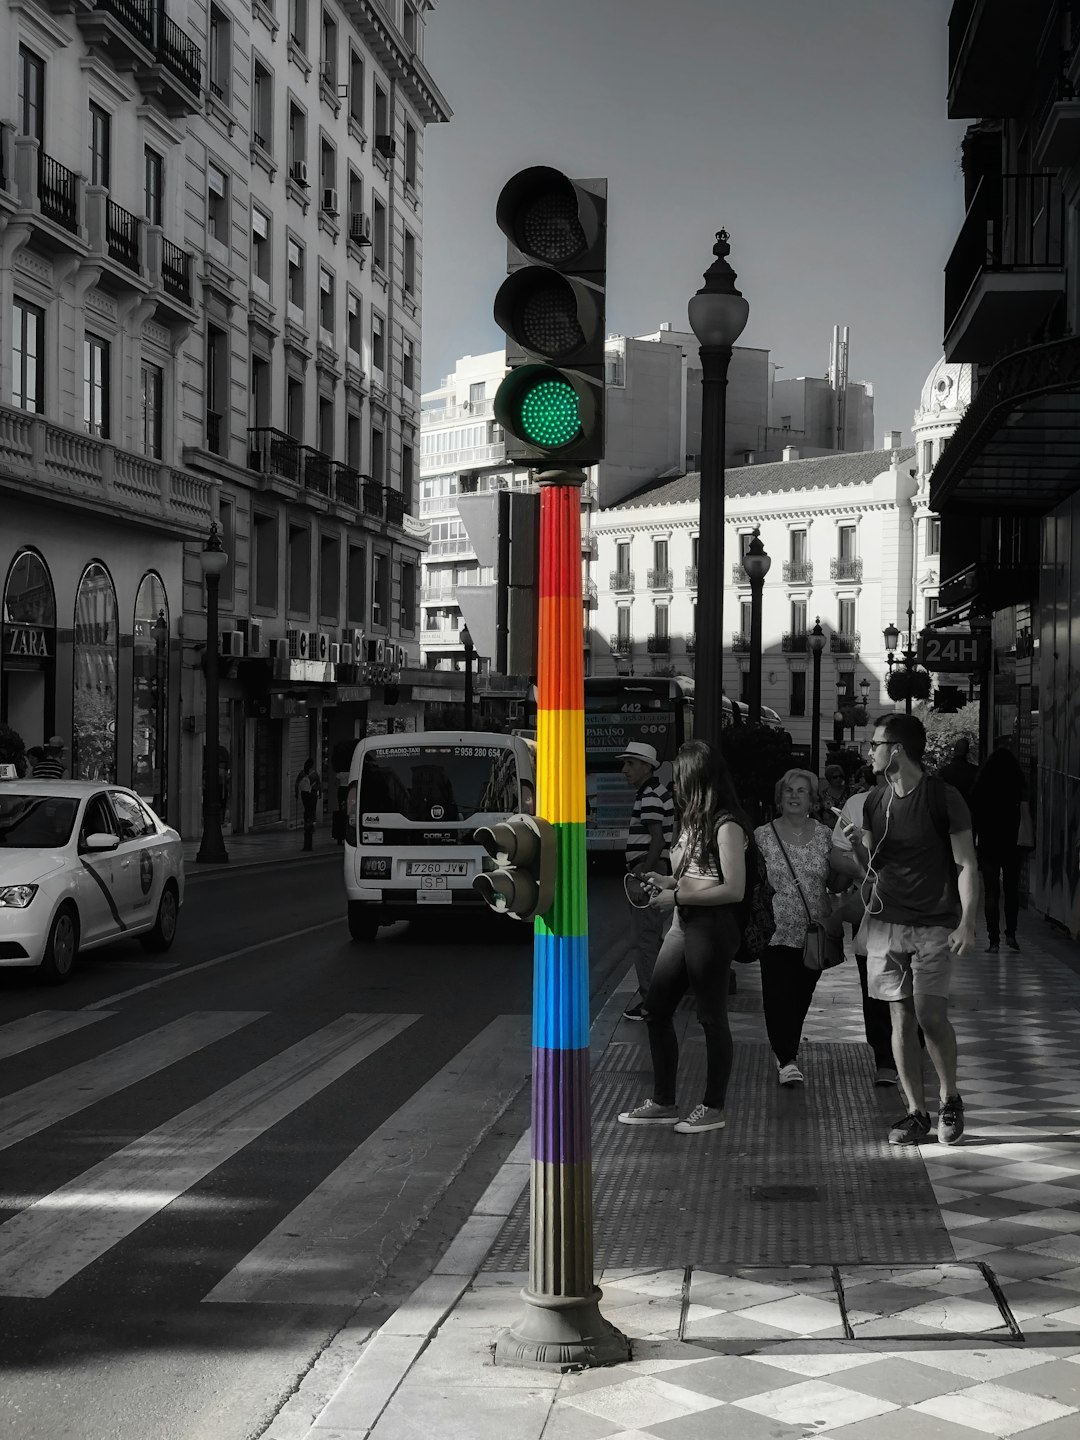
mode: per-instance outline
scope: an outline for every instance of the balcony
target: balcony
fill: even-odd
[[[685,585],[689,588],[696,588],[698,584],[698,565],[688,565],[685,569]]]
[[[848,633],[837,631],[830,634],[829,639],[829,647],[830,653],[859,655],[861,642],[861,636],[859,632]]]
[[[194,256],[152,229],[148,234],[147,244],[152,287],[159,288],[166,302],[170,301],[186,309],[193,308],[193,280]],[[158,253],[157,263],[155,267],[155,249]]]
[[[731,636],[731,650],[735,653],[748,653],[750,649],[750,636],[742,632],[733,632]]]
[[[105,224],[105,247],[109,258],[137,274],[140,270],[140,223],[137,217],[107,198]]]
[[[619,655],[630,655],[632,650],[633,641],[629,636],[611,635],[609,642],[609,647],[612,654]]]
[[[684,636],[684,649],[687,654],[694,654],[696,650],[696,637],[693,633],[689,633]]]
[[[666,654],[670,652],[671,644],[670,634],[654,634],[648,634],[646,645],[647,653],[654,654]]]
[[[404,498],[400,492],[389,487],[385,488],[385,514],[387,523],[398,526],[402,525],[405,512]]]
[[[598,594],[597,587],[595,582],[590,581],[583,584],[583,602],[587,608],[596,608],[598,601]]]
[[[107,50],[116,69],[133,71],[144,93],[157,95],[168,113],[175,115],[195,113],[201,102],[202,66],[201,50],[182,28],[166,15],[160,0],[92,0],[77,7],[76,21],[86,41]]]
[[[581,554],[588,556],[591,560],[597,558],[598,552],[598,543],[595,536],[583,531],[581,541]]]
[[[1024,347],[1035,336],[1065,292],[1064,248],[1065,220],[1061,189],[1056,175],[1044,172],[984,176],[978,186],[945,269],[945,357],[951,362],[988,363],[1004,353]]]
[[[302,472],[304,489],[329,499],[333,492],[333,461],[328,455],[312,447],[302,446],[303,467]]]
[[[616,571],[610,571],[609,588],[616,593],[633,593],[635,586],[635,577],[633,571]]]
[[[77,9],[76,21],[86,41],[107,50],[117,68],[131,70],[137,65],[151,64],[154,42],[154,20],[152,7],[148,0],[94,0],[89,9]]]
[[[333,462],[333,496],[339,504],[358,510],[362,508],[362,489],[364,481],[370,479],[346,464]]]
[[[784,583],[799,585],[809,585],[813,583],[813,562],[808,560],[791,560],[783,562],[782,573]]]
[[[781,641],[781,649],[783,653],[806,653],[808,649],[807,631],[784,632]]]
[[[744,585],[749,586],[750,582],[749,576],[740,560],[733,563],[731,572],[732,584],[740,586]]]
[[[384,493],[382,485],[370,477],[366,477],[363,486],[363,513],[371,517],[382,518],[384,514]]]
[[[287,434],[270,427],[254,427],[248,429],[249,445],[249,468],[267,476],[275,476],[298,484],[301,476],[301,444]]]
[[[855,582],[861,582],[863,578],[863,558],[848,557],[846,558],[833,558],[830,563],[830,578],[833,580]]]
[[[647,572],[647,585],[650,590],[656,590],[671,591],[673,583],[673,571],[669,568],[650,568]]]
[[[202,74],[202,58],[200,49],[181,27],[162,12],[158,24],[158,33],[153,52],[153,63],[136,71],[136,78],[144,92],[156,95],[168,113],[175,116],[195,113],[201,106]]]
[[[73,234],[79,234],[79,205],[81,177],[42,151],[39,154],[38,177],[38,208],[43,217]]]
[[[1046,21],[1048,7],[1044,0],[955,0],[949,18],[948,60],[949,64],[948,115],[950,119],[998,118],[1018,115],[1035,77],[1037,42]]]

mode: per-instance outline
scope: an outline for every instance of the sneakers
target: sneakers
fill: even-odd
[[[622,1018],[629,1021],[647,1021],[648,1016],[643,1002],[629,1004],[623,1011]]]
[[[940,1144],[951,1145],[957,1143],[964,1131],[964,1108],[962,1098],[958,1095],[949,1096],[940,1106],[938,1121],[938,1139]]]
[[[684,1120],[680,1120],[674,1127],[677,1134],[695,1134],[724,1128],[726,1122],[723,1110],[698,1104]]]
[[[898,1081],[898,1074],[895,1068],[888,1066],[877,1066],[875,1074],[875,1086],[883,1088],[897,1085]]]
[[[804,1076],[794,1061],[778,1067],[778,1081],[781,1086],[790,1087],[804,1083]]]
[[[893,1124],[889,1132],[888,1140],[891,1145],[909,1145],[918,1144],[929,1136],[932,1129],[928,1113],[914,1112],[905,1116]]]
[[[619,1123],[632,1126],[649,1125],[662,1125],[671,1127],[680,1119],[677,1106],[663,1106],[651,1099],[633,1109],[619,1114],[618,1119]]]
[[[1017,952],[1021,950],[1017,938],[1015,934],[1006,934],[1005,938],[1006,943],[1010,950]]]

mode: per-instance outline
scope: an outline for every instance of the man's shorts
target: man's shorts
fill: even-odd
[[[872,918],[867,921],[867,983],[870,996],[885,1001],[893,1001],[926,995],[948,999],[953,956],[948,943],[952,928],[946,925],[917,925],[885,922]]]

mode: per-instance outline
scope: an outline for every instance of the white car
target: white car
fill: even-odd
[[[0,781],[0,967],[38,967],[43,980],[58,984],[69,978],[78,953],[119,938],[138,937],[146,950],[167,950],[173,941],[184,892],[183,852],[179,833],[164,824],[136,794],[127,788],[95,781],[8,779]]]

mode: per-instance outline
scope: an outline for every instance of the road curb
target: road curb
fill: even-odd
[[[232,861],[224,865],[197,866],[195,860],[189,861],[185,860],[185,884],[190,885],[196,882],[253,870],[288,864],[299,864],[332,857],[337,855],[337,847],[311,852],[310,859],[305,859],[304,852],[300,851],[266,858]]]

